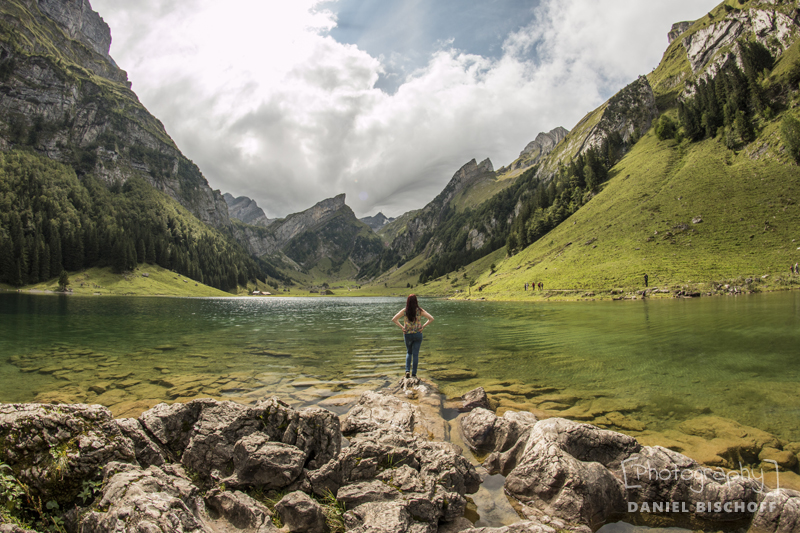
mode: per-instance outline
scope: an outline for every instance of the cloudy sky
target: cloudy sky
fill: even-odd
[[[255,199],[269,217],[281,217],[343,192],[358,217],[382,213],[394,217],[428,203],[465,162],[490,158],[496,169],[513,161],[538,132],[562,126],[568,129],[618,90],[657,65],[667,45],[666,35],[673,22],[697,19],[717,4],[716,0],[298,0],[91,0],[92,5],[110,25],[113,37],[111,56],[126,71],[141,102],[161,121],[184,154],[197,163],[213,188]]]

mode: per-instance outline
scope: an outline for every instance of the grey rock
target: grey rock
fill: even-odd
[[[544,523],[538,520],[529,520],[502,527],[491,527],[469,528],[462,531],[462,533],[560,533],[564,532],[577,533],[591,533],[591,529],[585,526],[575,525],[571,525],[558,521],[554,523]]]
[[[555,516],[570,522],[588,525],[594,529],[604,523],[610,515],[625,512],[624,488],[622,484],[609,469],[618,467],[625,458],[640,450],[641,446],[633,438],[586,424],[581,424],[558,418],[551,418],[537,423],[531,432],[527,443],[517,465],[506,478],[505,488],[510,495],[548,515]]]
[[[668,34],[668,43],[670,44],[688,30],[692,25],[695,21],[681,21],[683,22],[674,23],[671,28]]]
[[[37,0],[38,6],[41,11],[60,25],[71,39],[77,40],[93,49],[97,54],[108,57],[111,40],[111,35],[109,27],[97,13],[92,10],[88,0],[82,0],[67,2],[56,0]]]
[[[618,476],[626,485],[626,499],[630,502],[658,502],[671,501],[684,502],[691,508],[696,509],[698,502],[718,502],[722,504],[731,503],[733,511],[727,513],[724,509],[719,512],[695,511],[695,517],[711,522],[726,522],[747,519],[753,514],[746,511],[746,504],[756,502],[763,487],[754,479],[742,477],[718,479],[718,470],[704,467],[693,460],[681,454],[659,446],[645,447],[630,456],[616,471]],[[742,505],[743,512],[735,512],[736,503]],[[663,472],[672,472],[670,476],[664,476]]]
[[[235,444],[233,454],[233,475],[221,481],[228,486],[241,489],[257,488],[270,489],[280,489],[288,486],[298,478],[302,472],[305,459],[305,454],[297,447],[279,442],[271,442],[264,434],[251,434],[241,439]]]
[[[389,395],[365,392],[342,424],[351,434],[350,445],[334,460],[315,471],[307,471],[307,479],[315,494],[322,495],[330,491],[347,504],[350,525],[359,531],[376,530],[371,528],[412,527],[405,524],[409,517],[414,527],[426,531],[440,522],[452,521],[462,517],[467,504],[464,495],[478,491],[481,480],[474,467],[463,456],[459,447],[448,443],[431,441],[412,432],[421,414],[416,407]],[[378,509],[384,509],[388,514],[382,518]]]
[[[276,219],[268,219],[263,210],[259,207],[255,201],[245,196],[242,196],[234,198],[230,193],[224,193],[223,197],[228,207],[229,216],[239,220],[246,224],[254,226],[267,227]]]
[[[84,480],[98,477],[103,467],[111,461],[136,462],[134,445],[121,431],[107,408],[97,405],[0,404],[0,460],[10,466],[16,478],[30,488],[34,496],[41,497],[46,501],[54,499],[61,503],[72,502],[80,491]]]
[[[478,408],[489,409],[489,400],[482,386],[465,393],[462,397],[463,403],[461,409],[463,411],[470,411],[473,409]]]
[[[461,433],[466,443],[477,452],[491,452],[483,464],[490,473],[507,473],[516,466],[518,456],[522,453],[529,434],[538,420],[532,413],[524,412],[507,411],[502,417],[498,417],[487,409],[475,409],[468,415],[460,420]]]
[[[370,502],[383,501],[390,501],[399,499],[401,494],[398,489],[383,481],[368,481],[348,485],[340,488],[336,496],[338,501],[344,503],[347,509],[351,509]]]
[[[792,42],[792,34],[797,28],[797,22],[788,16],[764,4],[764,7],[735,11],[684,38],[682,42],[694,74],[713,72],[716,66],[728,60],[730,53],[721,53],[733,47],[733,53],[739,53],[733,43],[744,36],[750,36],[771,50],[773,56],[779,56]]]
[[[286,495],[279,501],[275,508],[284,523],[292,533],[325,533],[327,530],[326,520],[322,507],[315,501],[303,492],[296,491]]]
[[[558,127],[548,132],[542,132],[538,134],[534,141],[532,141],[523,149],[514,165],[514,169],[525,168],[532,166],[552,151],[558,143],[562,141],[568,135],[569,131],[562,127]]]
[[[421,415],[416,407],[387,394],[371,391],[367,391],[362,394],[357,405],[352,408],[342,425],[342,432],[346,435],[369,432],[380,428],[384,428],[390,431],[413,432]]]
[[[355,509],[347,511],[344,516],[347,531],[355,533],[395,533],[399,532],[420,533],[435,533],[437,529],[437,523],[423,522],[414,520],[405,505],[400,502],[375,502],[362,505]]]
[[[242,438],[255,434],[265,436],[270,442],[291,445],[303,453],[303,467],[313,470],[325,464],[338,454],[341,449],[341,435],[338,418],[332,413],[320,408],[310,408],[297,412],[275,397],[252,406],[206,399],[194,400],[185,404],[160,404],[142,414],[138,420],[161,446],[165,448],[185,466],[196,472],[204,482],[220,481],[232,474],[229,470],[234,457],[234,448]]]
[[[123,434],[133,442],[137,462],[144,468],[152,465],[161,466],[167,462],[165,455],[165,451],[160,448],[158,444],[149,437],[138,420],[129,418],[124,418],[115,420]]]
[[[205,497],[206,508],[214,525],[227,522],[239,530],[250,532],[266,533],[279,531],[272,522],[272,514],[269,509],[246,494],[240,491],[230,492],[214,488]]]
[[[626,503],[679,502],[692,510],[694,518],[700,521],[701,527],[718,528],[722,523],[749,519],[752,513],[746,511],[747,505],[754,505],[763,489],[756,480],[745,476],[719,477],[719,472],[703,466],[683,455],[660,446],[642,447],[633,437],[558,418],[552,418],[537,423],[531,432],[517,465],[506,478],[505,490],[522,503],[533,508],[537,516],[550,517],[596,529],[612,516],[627,513]],[[721,510],[701,509],[700,502],[720,502]]]
[[[653,91],[646,77],[640,76],[637,80],[631,83],[616,94],[608,101],[600,119],[585,138],[577,155],[584,153],[594,147],[599,147],[606,138],[613,133],[619,133],[625,142],[629,142],[633,134],[637,131],[641,134],[649,129],[654,119],[658,117],[658,112]]]
[[[80,533],[106,533],[112,531],[168,532],[172,531],[195,532],[208,532],[212,530],[200,519],[204,512],[204,507],[199,491],[180,469],[171,468],[166,471],[154,465],[143,471],[139,466],[116,463],[110,463],[105,470],[105,481],[102,498],[95,508],[107,511],[92,510],[84,515],[80,523]]]
[[[748,533],[795,533],[800,530],[800,492],[786,489],[778,489],[766,493],[760,500],[758,509],[753,519]]]

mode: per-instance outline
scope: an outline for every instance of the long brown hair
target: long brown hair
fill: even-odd
[[[406,316],[411,323],[415,322],[417,317],[417,311],[419,307],[417,300],[417,296],[414,294],[410,294],[407,299],[405,310],[406,310]]]

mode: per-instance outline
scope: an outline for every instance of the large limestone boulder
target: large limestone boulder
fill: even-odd
[[[370,502],[348,511],[344,515],[345,525],[348,532],[357,533],[394,533],[398,532],[419,533],[435,533],[439,530],[436,522],[426,522],[415,519],[409,511],[407,507],[400,502]]]
[[[276,510],[280,515],[283,522],[291,533],[327,533],[327,528],[325,516],[322,507],[315,501],[303,492],[295,491],[283,497],[276,506]]]
[[[99,478],[103,467],[111,461],[135,463],[135,453],[133,443],[121,431],[107,408],[97,405],[1,404],[0,412],[0,461],[10,466],[16,478],[30,488],[33,496],[41,498],[45,501],[55,500],[59,503],[72,503],[82,489],[83,480]]]
[[[204,483],[217,482],[231,477],[231,464],[241,465],[232,481],[238,488],[249,474],[245,472],[253,463],[246,459],[243,450],[249,449],[256,454],[256,444],[246,438],[256,434],[263,437],[261,444],[275,451],[279,448],[288,454],[284,458],[293,465],[292,472],[296,471],[296,454],[289,453],[285,447],[277,447],[273,444],[265,445],[267,441],[290,446],[302,453],[302,467],[315,469],[325,464],[341,451],[341,433],[338,419],[332,412],[318,408],[296,411],[275,397],[254,405],[246,405],[209,399],[198,399],[185,404],[161,404],[142,414],[138,420],[141,425],[170,456],[178,458],[181,464],[197,473]],[[264,458],[266,451],[259,454]],[[240,452],[236,455],[237,445]]]
[[[748,533],[795,533],[800,530],[800,492],[782,489],[767,492],[761,499],[757,511],[753,519]]]
[[[219,531],[225,531],[225,525],[231,525],[241,533],[276,533],[280,530],[272,524],[272,514],[267,507],[240,491],[225,491],[218,489],[212,489],[205,497],[206,510],[209,516],[209,522],[212,528]]]
[[[379,429],[385,429],[391,431],[410,432],[414,431],[421,416],[417,407],[409,403],[392,396],[372,391],[367,391],[362,394],[357,405],[353,407],[342,424],[342,432],[347,435],[370,432]]]
[[[630,436],[559,418],[553,418],[538,422],[531,431],[517,465],[506,478],[505,487],[509,494],[533,510],[533,516],[555,517],[572,524],[582,524],[594,530],[613,517],[640,509],[645,520],[650,516],[651,502],[670,502],[686,508],[683,518],[694,528],[720,528],[723,524],[750,520],[757,501],[766,488],[753,476],[736,473],[729,475],[722,470],[704,466],[681,454],[659,446],[643,446]],[[720,503],[720,508],[710,506],[707,502]],[[657,518],[662,522],[680,518]]]
[[[180,468],[169,467],[165,471],[154,465],[145,470],[135,465],[112,463],[106,467],[102,498],[93,510],[84,515],[80,523],[80,533],[104,533],[115,531],[165,532],[170,531],[197,532],[211,532],[210,528],[200,520],[204,509],[200,492]]]
[[[491,452],[484,462],[484,466],[491,474],[501,472],[506,474],[516,466],[517,459],[523,450],[530,432],[538,420],[533,414],[528,412],[506,411],[502,417],[498,417],[488,409],[476,408],[468,415],[460,419],[461,433],[465,443],[478,453]]]
[[[594,529],[604,523],[609,516],[625,511],[625,497],[623,485],[609,469],[619,467],[623,459],[642,448],[633,438],[586,424],[580,424],[559,418],[552,418],[537,423],[532,430],[525,448],[517,466],[506,479],[505,486],[508,493],[522,502],[537,508],[546,514],[556,516],[568,521],[588,525]]]
[[[268,490],[286,487],[293,483],[302,473],[305,457],[304,452],[294,446],[278,442],[271,442],[264,434],[251,434],[241,439],[235,444],[233,454],[233,475],[221,481],[227,486],[239,489],[259,488]]]
[[[344,420],[343,426],[350,436],[350,445],[341,452],[339,456],[318,470],[305,472],[312,491],[320,496],[330,491],[347,506],[346,524],[358,531],[436,531],[440,522],[451,522],[463,516],[466,506],[465,495],[477,492],[481,481],[473,465],[466,460],[457,446],[445,442],[431,441],[415,432],[421,415],[417,407],[389,395],[366,392]]]

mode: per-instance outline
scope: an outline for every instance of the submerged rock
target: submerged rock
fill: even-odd
[[[466,411],[470,411],[477,408],[489,409],[489,400],[483,387],[479,387],[464,394],[462,397],[463,402],[461,410]]]

